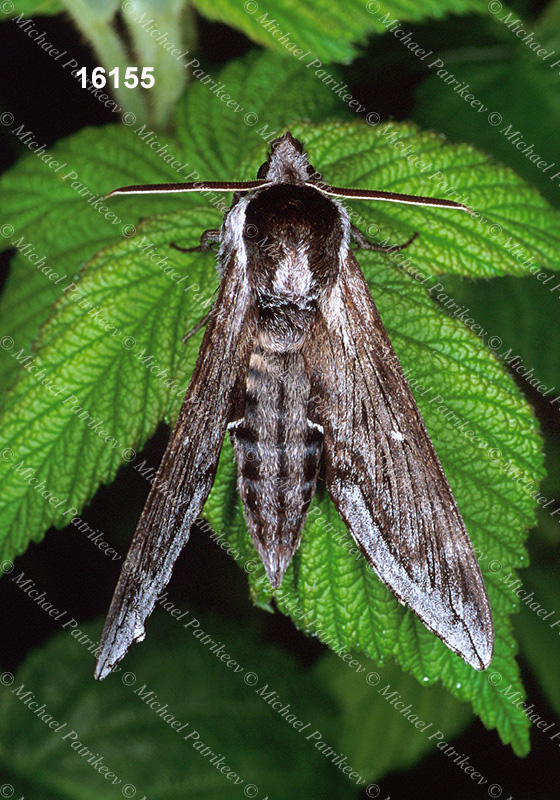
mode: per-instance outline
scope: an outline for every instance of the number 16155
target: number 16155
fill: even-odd
[[[153,87],[155,82],[154,67],[143,67],[140,75],[138,75],[139,67],[126,67],[124,77],[122,83],[125,87],[134,88],[139,85],[147,89]],[[120,67],[116,67],[107,73],[104,67],[95,67],[91,73],[91,84],[96,88],[102,88],[106,86],[108,81],[112,84],[113,88],[120,88],[121,72]],[[86,89],[88,79],[87,68],[83,67],[75,74],[80,78],[82,87]]]

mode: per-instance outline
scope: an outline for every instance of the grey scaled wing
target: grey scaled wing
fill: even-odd
[[[169,581],[173,566],[188,538],[192,524],[201,511],[212,486],[231,410],[245,381],[249,355],[254,343],[256,310],[247,281],[245,266],[232,255],[224,271],[219,293],[203,339],[191,382],[134,536],[115,591],[102,635],[95,674],[98,679],[104,678],[123,657],[133,643],[144,639],[144,622],[153,609],[158,596]]]
[[[357,262],[349,249],[334,288],[322,301],[304,353],[312,393],[317,399],[317,415],[323,427],[327,487],[334,503],[371,566],[400,601],[407,603],[422,622],[477,671],[488,666],[492,656],[494,638],[492,616],[484,582],[469,538],[447,480]]]

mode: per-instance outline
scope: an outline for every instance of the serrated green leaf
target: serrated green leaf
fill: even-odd
[[[560,217],[536,191],[531,189],[514,173],[467,144],[451,146],[440,137],[409,124],[383,123],[367,133],[359,126],[334,128],[331,132],[302,129],[301,135],[327,182],[359,188],[374,188],[458,200],[462,198],[478,214],[474,219],[463,212],[420,206],[406,206],[390,203],[352,202],[351,206],[368,222],[375,221],[380,228],[379,238],[389,236],[392,243],[406,241],[413,231],[421,231],[422,271],[428,275],[455,274],[471,277],[490,277],[507,274],[519,275],[530,274],[530,268],[519,255],[531,256],[543,267],[559,269]],[[331,163],[337,171],[331,173]]]
[[[169,242],[176,238],[191,245],[196,244],[202,230],[219,224],[219,214],[205,209],[184,214],[161,215],[139,226],[134,237],[101,251],[55,306],[51,320],[41,329],[41,346],[24,366],[24,373],[5,403],[3,429],[12,443],[3,450],[4,465],[9,473],[2,506],[13,535],[6,542],[8,551],[21,552],[29,535],[37,537],[47,524],[63,525],[69,521],[70,508],[80,508],[93,494],[100,481],[109,482],[120,464],[131,457],[126,451],[143,443],[172,404],[175,412],[184,396],[196,351],[192,346],[185,355],[180,337],[205,314],[203,303],[211,299],[218,282],[211,259],[169,250]],[[45,506],[45,499],[28,480],[32,477],[62,503]],[[15,343],[8,352],[17,358]]]
[[[560,276],[554,273],[538,270],[532,277],[518,278],[505,277],[488,281],[464,281],[450,277],[444,278],[445,289],[458,303],[467,306],[471,314],[486,332],[484,339],[491,342],[494,351],[506,369],[524,386],[543,421],[547,474],[541,488],[542,494],[551,499],[560,496],[560,453],[558,449],[554,420],[559,412],[560,382],[560,344],[557,338],[550,334],[552,321],[560,319]],[[551,541],[559,541],[560,531],[557,518],[550,515],[554,507],[538,508],[538,529]]]
[[[399,25],[399,21],[418,21],[432,17],[441,18],[444,14],[474,12],[487,13],[487,6],[478,0],[447,0],[443,3],[427,0],[416,2],[409,0],[391,0],[382,3],[372,2],[366,3],[354,0],[339,6],[324,0],[309,6],[289,0],[275,0],[264,5],[250,0],[242,5],[229,0],[196,0],[195,6],[205,17],[232,25],[263,46],[291,55],[296,59],[302,59],[306,67],[315,59],[326,62],[333,61],[348,62],[358,53],[355,43],[363,44],[369,32],[382,33]]]
[[[248,152],[258,150],[257,159],[262,159],[263,149],[295,119],[322,120],[336,113],[337,117],[351,116],[351,112],[330,87],[319,82],[297,62],[270,54],[262,55],[252,51],[245,58],[232,62],[217,78],[217,88],[201,78],[186,94],[177,112],[176,133],[186,152],[192,154],[193,163],[205,180],[223,180],[225,175],[239,174],[240,167]],[[222,83],[226,85],[233,106],[224,108]],[[254,178],[254,171],[239,175],[239,180]]]
[[[101,130],[88,129],[59,143],[49,154],[58,162],[54,169],[36,156],[27,156],[2,177],[1,204],[4,218],[14,231],[2,241],[4,245],[18,249],[0,305],[4,322],[3,332],[13,338],[18,348],[23,347],[27,354],[41,324],[45,321],[52,303],[75,278],[85,260],[102,247],[121,239],[138,219],[137,212],[149,214],[150,203],[143,201],[131,215],[128,203],[117,209],[102,199],[112,187],[130,182],[130,170],[135,168],[150,176],[149,181],[173,180],[167,165],[133,131],[125,127],[107,126]],[[0,366],[3,382],[7,385],[17,365],[4,352]],[[48,269],[62,276],[58,283],[49,280]],[[172,146],[171,140],[158,135],[158,142]]]
[[[5,672],[0,689],[0,771],[27,800],[86,800],[145,796],[154,800],[176,798],[237,798],[256,794],[287,800],[315,794],[335,799],[352,790],[352,783],[308,740],[257,693],[266,685],[291,707],[295,716],[332,743],[335,730],[334,704],[290,656],[258,640],[248,628],[186,611],[181,621],[159,612],[153,618],[148,642],[127,660],[127,669],[100,684],[93,681],[93,649],[101,631],[99,624],[63,631],[29,657],[10,684]],[[162,655],[173,638],[173,656],[162,669]],[[33,693],[37,706],[26,706],[24,692]],[[62,727],[49,729],[47,714]],[[234,662],[229,665],[219,658],[228,653]],[[226,763],[239,780],[222,769]],[[102,767],[114,774],[105,777]]]
[[[493,344],[494,351],[506,366],[510,362],[510,371],[524,377],[537,391],[546,392],[556,387],[550,394],[551,398],[560,394],[560,343],[550,333],[550,321],[560,317],[560,276],[552,272],[543,271],[529,277],[513,278],[508,276],[488,281],[472,281],[466,282],[453,278],[445,279],[446,290],[459,302],[467,305],[489,337],[499,337]]]
[[[478,51],[471,47],[449,52],[446,66],[439,69],[440,75],[432,74],[420,85],[416,93],[417,104],[412,116],[420,125],[441,131],[455,141],[469,141],[511,167],[552,201],[557,200],[560,181],[560,150],[555,122],[560,115],[559,64],[551,68],[558,59],[558,54],[544,36],[541,40],[536,30],[532,39],[545,45],[550,53],[546,61],[530,50],[502,20],[510,12],[513,22],[517,16],[504,7],[499,15],[494,29],[496,38],[494,46],[487,44]],[[460,92],[465,87],[482,105],[482,112],[470,106]],[[531,24],[526,22],[523,29],[531,31]]]
[[[487,13],[487,5],[481,0],[448,0],[438,3],[434,0],[423,0],[419,3],[411,0],[392,0],[382,3],[375,2],[365,3],[354,0],[339,8],[326,0],[315,2],[312,8],[289,0],[276,0],[265,7],[251,0],[242,5],[229,0],[195,0],[192,5],[208,19],[222,22],[238,29],[258,44],[284,55],[291,55],[296,62],[302,58],[305,67],[315,59],[326,63],[332,61],[349,62],[359,51],[357,45],[364,43],[369,33],[381,34],[403,22],[414,22],[431,18],[440,18],[445,15],[473,12]],[[21,12],[28,16],[32,14],[54,14],[66,10],[65,4],[55,0],[19,0],[10,12],[0,12],[0,16],[10,17]],[[135,9],[126,9],[128,14],[134,13]],[[321,63],[313,65],[316,70],[321,67]],[[138,8],[138,15],[144,9]]]

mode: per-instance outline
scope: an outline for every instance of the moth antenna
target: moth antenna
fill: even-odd
[[[155,194],[176,193],[210,191],[237,192],[241,192],[270,185],[270,181],[262,180],[244,181],[243,182],[201,181],[189,183],[172,183],[137,185],[133,185],[119,188],[112,191],[106,195],[105,199],[116,195],[133,194]]]
[[[336,187],[324,184],[308,183],[307,185],[314,187],[326,195],[356,199],[378,200],[413,205],[420,205],[436,207],[448,207],[465,211],[473,217],[475,213],[465,205],[450,200],[382,191],[378,190],[365,190]]]

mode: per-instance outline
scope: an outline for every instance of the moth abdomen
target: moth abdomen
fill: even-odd
[[[238,484],[248,526],[256,548],[262,559],[271,583],[275,586],[280,585],[284,572],[300,542],[301,533],[307,510],[314,493],[322,447],[322,430],[308,420],[310,388],[300,352],[275,352],[258,345],[250,356],[243,417],[229,427],[238,468]],[[261,342],[268,339],[263,335]]]

